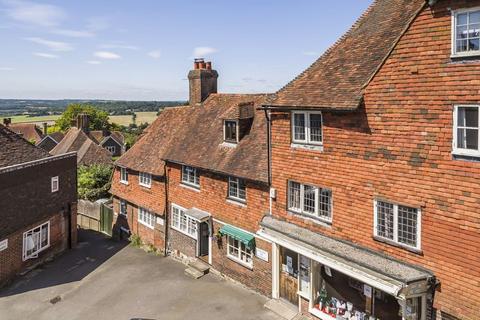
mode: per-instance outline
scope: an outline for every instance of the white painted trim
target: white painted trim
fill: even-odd
[[[50,237],[51,235],[50,220],[48,221],[28,230],[24,232],[22,237],[23,241],[22,250],[22,261],[25,261],[31,258],[36,258],[40,252],[44,251],[45,250],[50,247]],[[38,228],[40,228],[40,243],[41,241],[41,230],[44,225],[47,225],[48,235],[47,239],[48,241],[46,245],[37,251],[33,253],[29,256],[26,255],[26,237],[28,233]]]
[[[321,111],[291,111],[291,140],[292,144],[296,145],[311,146],[323,146],[323,137],[324,139],[323,130],[323,115]],[[319,114],[321,117],[321,130],[322,142],[310,141],[310,130],[311,132],[310,123],[310,114]],[[295,140],[294,121],[294,114],[303,114],[305,122],[305,140]]]
[[[224,143],[235,144],[239,142],[239,121],[234,119],[224,119],[223,122],[223,139]],[[236,142],[228,141],[226,139],[226,124],[227,120],[229,122],[235,122],[236,124]]]
[[[51,177],[51,192],[53,193],[58,192],[60,188],[59,181],[59,176],[53,176],[55,177]],[[56,187],[55,185],[56,183]]]
[[[392,279],[391,282],[383,280],[383,279],[359,269],[346,264],[329,257],[323,255],[318,252],[312,251],[293,243],[266,233],[262,230],[258,231],[262,236],[271,240],[271,241],[305,256],[320,263],[347,275],[360,281],[396,297],[403,287],[402,283]]]
[[[144,172],[139,172],[138,177],[139,185],[147,188],[151,188],[152,180],[152,175],[150,173]],[[141,182],[142,178],[142,174],[143,175],[143,179],[146,179],[150,181],[150,184]]]
[[[198,252],[199,240],[198,242],[199,232],[199,221],[185,213],[188,211],[183,207],[174,203],[171,204],[170,215],[171,215],[170,220],[171,220],[170,225],[171,228],[191,238],[197,241],[197,250]],[[175,208],[179,210],[184,212],[184,214],[187,218],[186,225],[187,230],[182,230],[178,227],[177,227],[172,223],[174,222],[173,217],[173,208]],[[188,219],[194,220],[197,225],[196,232],[195,236],[188,233]],[[179,221],[179,226],[180,224],[180,219]],[[178,218],[181,219],[181,217]]]
[[[476,51],[470,51],[457,53],[456,50],[456,44],[457,36],[456,38],[457,15],[460,14],[468,12],[479,11],[480,7],[476,7],[459,9],[451,11],[451,57],[454,58],[465,57],[469,57],[480,56],[480,50]]]
[[[272,241],[272,294],[272,298],[277,299],[279,298],[279,267],[280,269],[279,260],[279,245]]]
[[[39,146],[42,142],[48,138],[51,140],[57,145],[60,142],[58,142],[49,135],[44,136],[37,144],[36,142],[36,146]]]
[[[151,229],[154,229],[155,223],[156,218],[154,213],[142,207],[138,207],[137,212],[137,221],[141,224]],[[143,210],[145,214],[149,214],[153,216],[153,225],[150,225],[146,222],[140,219],[140,210]]]
[[[454,105],[453,112],[453,125],[452,132],[453,136],[452,141],[452,154],[457,155],[463,156],[480,157],[480,105],[476,105],[474,104],[470,105],[466,104],[461,104],[457,105]],[[457,148],[458,142],[458,108],[477,108],[479,116],[478,122],[479,120],[479,125],[478,132],[479,130],[478,139],[478,144],[479,148],[478,150],[459,148]]]

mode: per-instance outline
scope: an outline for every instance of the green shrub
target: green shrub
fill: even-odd
[[[134,234],[132,234],[129,238],[130,244],[135,247],[140,247],[142,243],[141,239],[138,235]]]

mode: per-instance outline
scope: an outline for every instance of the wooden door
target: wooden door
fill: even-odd
[[[280,280],[280,298],[284,299],[293,304],[298,306],[298,255],[296,252],[289,250],[285,248],[281,248],[280,253]]]

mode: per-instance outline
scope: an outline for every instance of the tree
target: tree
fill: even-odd
[[[89,130],[110,130],[110,125],[108,122],[108,112],[97,109],[93,106],[88,104],[83,104],[75,103],[73,104],[69,104],[66,109],[61,116],[56,122],[56,126],[60,128],[63,131],[67,131],[71,126],[72,122],[76,121],[77,115],[81,113],[85,113],[89,115]]]
[[[91,201],[95,201],[102,198],[108,198],[109,194],[108,192],[110,188],[111,184],[111,177],[113,169],[111,165],[97,164],[98,165],[86,166],[80,166],[78,169],[78,198]]]

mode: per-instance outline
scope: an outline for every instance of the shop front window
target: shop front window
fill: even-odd
[[[313,308],[312,313],[317,315],[322,319],[375,319],[402,320],[402,314],[400,306],[396,298],[348,276],[318,263],[312,264],[313,292]],[[420,318],[410,318],[413,319],[422,319]]]
[[[309,296],[310,292],[310,266],[311,260],[308,258],[301,255],[300,254],[299,265],[299,292],[302,296],[307,297]]]

